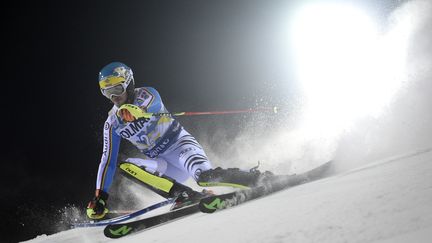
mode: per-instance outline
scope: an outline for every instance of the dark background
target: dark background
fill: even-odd
[[[240,109],[269,104],[280,104],[289,107],[290,101],[296,91],[294,83],[290,81],[294,71],[290,69],[290,55],[284,45],[280,32],[297,1],[250,1],[246,0],[220,1],[193,0],[175,1],[96,1],[80,2],[74,1],[42,2],[4,7],[2,13],[2,60],[1,85],[3,142],[1,158],[2,174],[0,178],[1,222],[1,241],[15,241],[33,238],[42,233],[54,234],[60,208],[70,205],[84,208],[93,195],[98,164],[102,147],[102,126],[111,105],[100,93],[97,82],[97,76],[101,67],[113,61],[121,61],[133,68],[136,86],[153,86],[159,91],[167,107],[172,111],[198,111]],[[243,120],[236,117],[218,117],[180,118],[186,128],[198,136],[211,136],[217,126],[235,131]],[[383,17],[398,5],[399,1],[361,1],[377,19]]]

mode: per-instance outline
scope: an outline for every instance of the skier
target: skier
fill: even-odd
[[[233,185],[254,186],[267,174],[256,171],[243,171],[235,168],[231,169],[213,168],[202,147],[195,138],[191,135],[172,117],[161,113],[169,114],[163,103],[159,94],[154,88],[150,87],[135,88],[132,69],[120,62],[114,62],[103,67],[99,74],[99,84],[102,94],[114,104],[109,113],[103,129],[104,139],[102,156],[97,175],[95,196],[88,204],[86,212],[88,217],[92,219],[102,219],[109,211],[107,207],[108,192],[113,181],[116,168],[120,168],[158,194],[167,198],[175,198],[173,209],[195,202],[209,194],[205,189],[201,192],[196,191],[181,183],[192,177],[200,186],[211,186],[215,182],[223,182]],[[126,139],[140,151],[140,156],[136,158],[121,158],[119,152],[121,139]]]

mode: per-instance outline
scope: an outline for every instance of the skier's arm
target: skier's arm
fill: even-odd
[[[114,132],[113,126],[110,122],[110,118],[109,117],[104,126],[104,139],[103,152],[98,172],[96,184],[96,190],[94,198],[90,201],[87,207],[86,212],[88,217],[92,219],[100,219],[104,217],[109,210],[107,208],[108,191],[112,183],[116,168],[116,162],[118,154],[120,143],[120,136]]]
[[[116,169],[116,162],[117,160],[121,137],[116,133],[114,131],[113,126],[108,120],[104,126],[104,130],[103,135],[104,133],[103,151],[101,161],[99,165],[96,184],[96,197],[99,193],[98,189],[107,193],[112,183],[113,179]]]

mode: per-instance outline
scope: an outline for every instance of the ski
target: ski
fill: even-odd
[[[201,212],[208,213],[212,213],[218,210],[226,209],[257,198],[262,197],[281,190],[323,178],[328,174],[331,168],[332,162],[330,161],[316,168],[301,174],[276,176],[262,185],[257,187],[237,191],[224,194],[211,196],[201,199],[198,206]]]
[[[262,186],[260,186],[248,189],[242,189],[238,191],[219,195],[211,196],[201,199],[199,203],[185,207],[159,215],[130,222],[112,222],[107,225],[104,230],[104,236],[111,238],[119,238],[142,230],[161,225],[164,223],[190,215],[199,212],[212,213],[216,211],[237,205],[281,190],[311,181],[319,179],[324,177],[331,167],[331,161],[330,161],[310,171],[301,174],[291,175],[285,175],[275,176],[269,181]]]
[[[130,234],[139,231],[160,225],[166,222],[199,212],[198,204],[195,204],[159,215],[135,221],[122,223],[116,223],[107,225],[104,230],[104,236],[111,238],[119,238]]]
[[[90,227],[103,226],[111,224],[118,223],[140,216],[146,213],[159,208],[173,203],[175,199],[167,199],[167,200],[157,203],[140,210],[134,212],[129,214],[123,215],[113,218],[99,221],[95,221],[76,223],[72,224],[72,228]]]

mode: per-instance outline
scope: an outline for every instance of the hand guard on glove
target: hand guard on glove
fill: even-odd
[[[129,104],[124,104],[119,108],[117,112],[117,116],[121,118],[124,122],[131,122],[141,118],[148,119],[150,119],[152,115],[152,113],[147,113],[144,111],[139,107],[135,105]]]
[[[106,206],[107,206],[106,202],[108,198],[108,194],[102,190],[98,190],[95,197],[89,202],[86,210],[87,216],[92,219],[101,219],[105,217],[105,216],[109,211]]]

